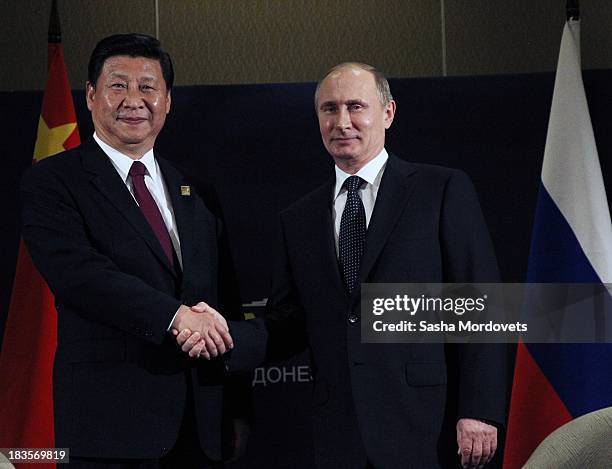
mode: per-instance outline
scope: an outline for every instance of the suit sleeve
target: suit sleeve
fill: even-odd
[[[305,315],[299,299],[289,256],[284,222],[281,215],[279,234],[276,245],[277,247],[272,278],[271,292],[266,307],[265,323],[269,334],[266,356],[266,361],[276,361],[289,358],[303,351],[307,345]]]
[[[229,241],[229,237],[222,208],[216,192],[207,184],[198,184],[198,191],[206,206],[213,214],[217,221],[218,255],[218,300],[219,310],[224,316],[232,329],[231,333],[235,343],[242,345],[243,340],[236,340],[234,330],[245,323],[243,312],[238,279]],[[252,376],[248,367],[243,367],[244,372],[232,373],[226,376],[224,384],[224,414],[228,417],[249,419],[252,415]],[[233,350],[224,357],[227,364],[231,363]]]
[[[446,185],[441,217],[440,231],[444,270],[444,282],[468,283],[473,282],[490,283],[499,281],[499,272],[492,242],[473,185],[466,174],[456,171],[451,176]],[[458,391],[457,414],[459,418],[471,418],[489,421],[503,425],[505,420],[506,397],[507,357],[506,347],[502,344],[466,344],[449,346],[451,359],[454,361]]]
[[[282,220],[282,216],[275,247],[274,266],[273,270],[271,292],[267,302],[265,317],[236,324],[230,324],[230,328],[235,341],[235,348],[232,352],[232,358],[230,364],[230,370],[253,368],[264,362],[268,363],[285,359],[297,354],[306,348],[307,343],[303,311],[297,299],[297,291],[294,282],[288,255]]]
[[[23,178],[21,188],[22,235],[33,261],[55,295],[56,302],[77,312],[85,318],[112,326],[151,342],[161,343],[167,333],[167,327],[181,302],[170,295],[157,290],[138,278],[120,271],[111,258],[104,255],[91,244],[88,234],[88,227],[66,182],[41,163],[30,169]]]

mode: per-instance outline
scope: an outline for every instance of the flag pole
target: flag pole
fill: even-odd
[[[61,30],[58,11],[57,6],[57,0],[53,0],[50,14],[48,34],[48,43],[57,43],[61,42]]]
[[[580,15],[579,0],[567,0],[566,5],[566,13],[567,21],[571,20],[576,21],[580,19]]]

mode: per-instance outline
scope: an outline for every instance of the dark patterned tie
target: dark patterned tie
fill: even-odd
[[[160,210],[145,184],[144,177],[146,170],[145,165],[139,161],[135,161],[130,168],[129,174],[132,179],[133,189],[135,198],[142,212],[152,229],[169,261],[170,265],[174,268],[174,251],[170,237],[166,226],[163,220]]]
[[[366,219],[364,207],[358,191],[364,180],[357,176],[351,176],[344,181],[343,187],[348,191],[346,203],[341,219],[339,235],[339,260],[342,273],[346,287],[350,293],[355,289],[359,276],[360,266],[366,233]]]

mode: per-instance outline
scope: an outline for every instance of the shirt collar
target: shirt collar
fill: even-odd
[[[132,164],[135,160],[115,149],[104,142],[103,142],[94,131],[93,137],[103,151],[109,158],[124,182],[127,181],[130,169]],[[148,175],[156,182],[158,172],[154,157],[153,148],[147,152],[138,160],[145,165]]]
[[[382,170],[388,158],[388,154],[384,147],[379,154],[358,171],[355,175],[360,177],[368,183],[374,185],[380,184]],[[337,166],[335,166],[336,181],[334,193],[334,200],[337,198],[346,179],[352,175],[345,172]]]

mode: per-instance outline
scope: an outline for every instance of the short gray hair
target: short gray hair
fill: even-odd
[[[357,69],[364,70],[371,73],[374,77],[377,90],[381,104],[385,106],[393,99],[388,82],[385,76],[373,66],[364,63],[356,62],[344,62],[335,66],[328,71],[322,79],[318,82],[314,97],[315,110],[317,108],[320,88],[323,81],[330,75],[343,69]]]

